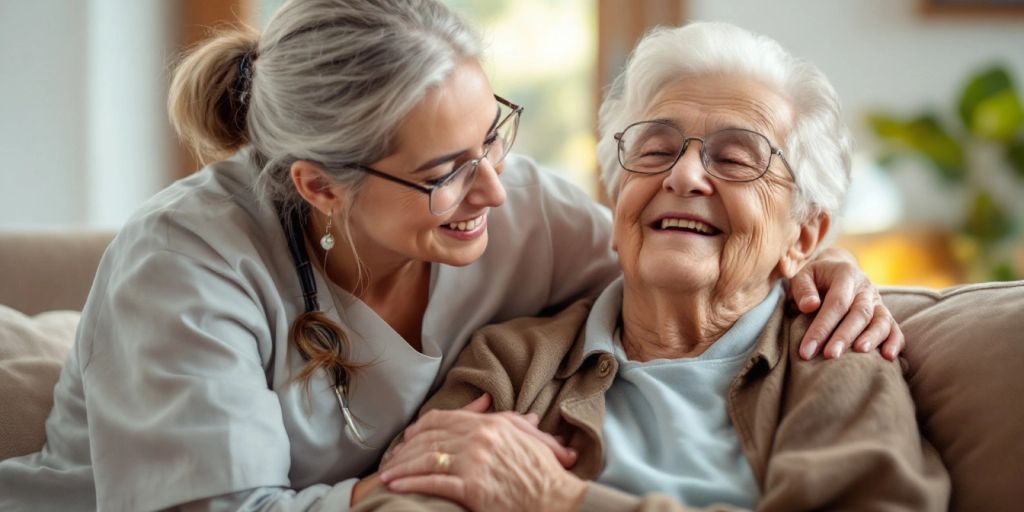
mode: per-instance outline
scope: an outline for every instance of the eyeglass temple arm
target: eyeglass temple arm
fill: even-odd
[[[795,184],[797,180],[794,172],[791,167],[784,155],[782,150],[778,148],[771,148],[773,155],[778,155],[789,173]]]
[[[494,98],[500,103],[508,107],[514,111],[520,112],[523,111],[524,107],[516,104],[494,93]]]
[[[367,166],[358,165],[358,167],[365,172],[389,181],[409,187],[414,188],[428,194],[432,192],[433,188],[429,187],[413,182],[401,179],[376,170]]]

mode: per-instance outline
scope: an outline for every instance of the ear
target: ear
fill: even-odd
[[[829,231],[831,220],[830,214],[823,212],[815,215],[799,225],[797,236],[786,250],[780,259],[777,271],[785,278],[791,278],[811,259]]]
[[[313,207],[325,215],[329,214],[332,210],[336,212],[341,211],[346,195],[343,188],[334,184],[332,180],[318,164],[304,160],[298,160],[291,165],[290,176],[299,195]]]

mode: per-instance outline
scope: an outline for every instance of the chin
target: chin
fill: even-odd
[[[718,268],[690,261],[681,261],[677,258],[651,258],[640,262],[638,276],[646,286],[664,289],[676,289],[682,291],[692,291],[707,288],[713,285],[718,276]]]
[[[469,265],[480,259],[484,253],[487,247],[487,235],[485,232],[481,237],[466,246],[446,251],[436,261],[443,264],[460,267]]]

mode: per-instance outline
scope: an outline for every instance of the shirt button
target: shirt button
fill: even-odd
[[[611,365],[612,367],[611,361],[607,358],[602,358],[599,363],[598,368],[598,377],[607,377],[611,370]]]

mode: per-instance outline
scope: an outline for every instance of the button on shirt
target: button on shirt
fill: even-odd
[[[728,413],[728,392],[733,380],[746,363],[758,337],[765,326],[782,295],[781,284],[776,284],[763,301],[745,314],[720,338],[697,358],[659,359],[644,362],[630,361],[623,350],[617,324],[621,309],[623,288],[621,279],[611,285],[597,300],[586,325],[586,354],[601,351],[614,353],[619,365],[618,373],[606,396],[606,413],[603,428],[606,450],[605,465],[598,482],[638,495],[656,492],[668,494],[688,505],[697,506],[726,503],[751,509],[758,502],[759,490]],[[605,358],[598,365],[605,364],[611,365]]]

